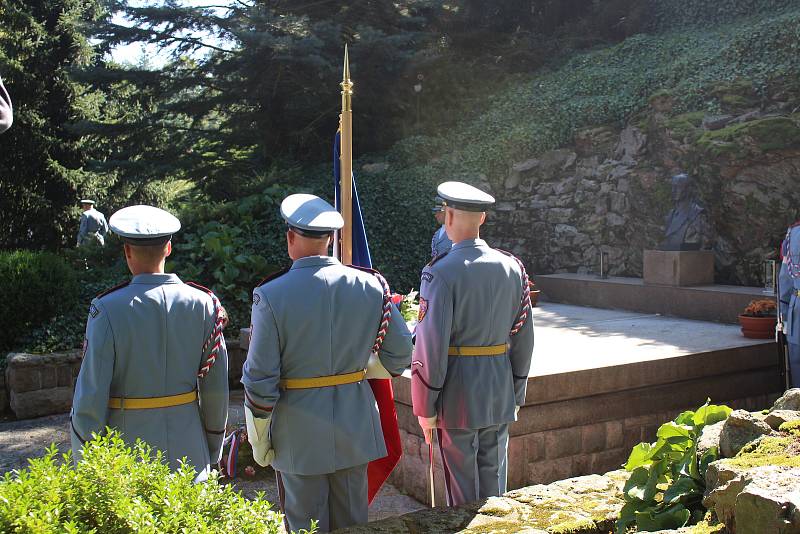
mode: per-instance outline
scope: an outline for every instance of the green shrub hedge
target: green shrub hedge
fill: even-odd
[[[54,254],[45,252],[12,251],[0,253],[0,291],[6,304],[5,326],[0,334],[0,350],[7,350],[13,345],[14,341],[24,334],[30,326],[35,326],[56,316],[75,303],[79,290],[76,273],[65,259]]]
[[[31,460],[28,469],[6,474],[0,481],[0,533],[72,533],[95,532],[107,534],[140,533],[250,533],[267,534],[279,532],[283,517],[261,496],[250,502],[228,485],[222,485],[214,476],[206,483],[194,484],[195,472],[188,464],[174,473],[143,441],[132,447],[126,445],[116,432],[111,431],[105,436],[96,438],[85,446],[83,459],[75,468],[68,453],[58,460],[56,446],[51,446],[44,457]]]

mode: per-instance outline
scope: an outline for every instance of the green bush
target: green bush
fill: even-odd
[[[107,435],[94,439],[85,446],[83,460],[74,468],[69,452],[58,460],[56,446],[51,446],[44,457],[31,460],[28,469],[7,473],[0,480],[0,532],[40,534],[61,532],[144,533],[278,533],[283,517],[261,495],[249,502],[229,485],[220,484],[215,475],[206,483],[194,484],[195,472],[191,466],[184,465],[176,472],[171,472],[159,453],[153,453],[148,445],[139,441],[132,447],[126,445],[116,432],[110,431]]]
[[[52,253],[23,251],[0,252],[0,291],[6,303],[5,324],[0,337],[0,349],[6,350],[30,328],[54,317],[74,303],[79,290],[76,272],[64,259]]]
[[[732,411],[728,406],[711,405],[707,402],[695,411],[685,411],[672,421],[661,425],[657,432],[658,440],[654,443],[641,443],[633,448],[625,467],[632,474],[623,489],[625,502],[616,525],[616,533],[624,534],[634,523],[640,531],[649,531],[678,528],[701,521],[706,511],[701,502],[705,488],[705,473],[709,464],[718,458],[718,450],[713,447],[698,457],[697,444],[704,427],[725,420]]]

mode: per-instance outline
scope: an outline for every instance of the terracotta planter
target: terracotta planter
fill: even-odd
[[[777,318],[773,316],[769,317],[754,317],[739,315],[739,322],[741,326],[741,330],[744,337],[758,339],[769,339],[774,337]]]
[[[535,289],[530,291],[531,307],[536,307],[537,306],[538,300],[540,294],[540,290],[535,290]]]

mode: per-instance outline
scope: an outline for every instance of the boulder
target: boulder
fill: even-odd
[[[725,421],[720,436],[720,452],[723,457],[733,457],[746,445],[761,435],[771,434],[772,429],[768,424],[755,418],[752,414],[744,410],[735,410]]]
[[[714,447],[716,447],[719,451],[720,443],[720,438],[725,421],[720,421],[714,424],[705,426],[702,431],[697,444],[697,452],[699,458],[707,451]]]
[[[800,411],[800,388],[793,388],[786,391],[774,404],[770,411],[785,410]]]
[[[736,118],[732,115],[726,115],[719,115],[707,116],[703,118],[702,123],[702,127],[706,130],[718,130],[723,128],[733,121]]]
[[[633,126],[627,126],[620,134],[620,138],[614,152],[614,157],[624,163],[631,164],[635,163],[637,158],[640,154],[646,143],[647,137],[640,129]]]
[[[767,414],[764,420],[772,429],[777,430],[783,422],[788,422],[800,420],[800,411],[788,410],[774,410]]]

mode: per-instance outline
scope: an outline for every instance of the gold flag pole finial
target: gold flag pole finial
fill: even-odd
[[[345,223],[340,234],[340,260],[345,264],[352,264],[352,138],[352,104],[353,84],[350,79],[349,58],[347,43],[345,45],[344,56],[343,79],[341,83],[342,107],[340,118],[340,186],[341,213]]]

